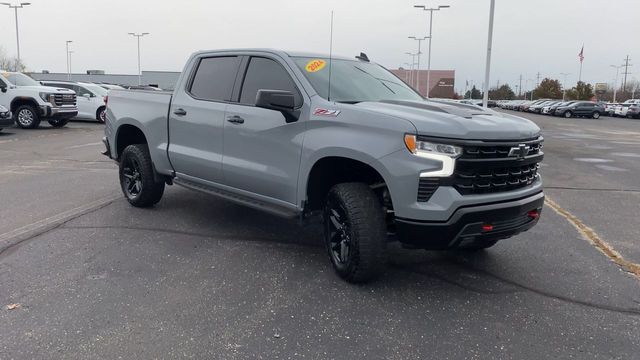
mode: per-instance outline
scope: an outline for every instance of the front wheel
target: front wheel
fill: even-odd
[[[384,271],[386,264],[386,253],[387,235],[384,211],[376,194],[365,183],[344,183],[333,186],[327,196],[324,212],[324,234],[326,246],[330,259],[337,274],[347,281],[356,283],[369,281],[377,277]]]
[[[596,111],[596,113],[595,111],[592,115],[593,119],[599,119],[600,115],[600,113]]]
[[[22,105],[17,108],[15,114],[15,118],[14,119],[18,126],[24,129],[34,129],[38,127],[40,123],[40,119],[36,110],[33,106],[29,105]]]
[[[69,121],[69,119],[63,119],[55,118],[53,119],[49,119],[48,122],[52,127],[59,128],[64,127]]]
[[[564,113],[564,117],[567,118],[571,118],[573,115],[571,111],[567,111],[565,112]]]
[[[136,207],[150,207],[159,202],[163,195],[165,183],[156,181],[154,175],[154,171],[148,149],[145,144],[134,144],[126,147],[122,153],[119,168],[120,182],[123,193],[130,204]]]

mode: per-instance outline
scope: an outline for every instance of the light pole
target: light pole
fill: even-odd
[[[69,80],[70,78],[70,74],[72,70],[72,57],[71,53],[72,54],[75,52],[71,50],[68,52],[69,62]]]
[[[404,53],[412,57],[412,60],[410,70],[410,86],[414,87],[414,72],[413,72],[415,64],[415,57],[419,54],[415,54],[410,52],[406,52]]]
[[[565,101],[566,87],[565,88],[566,81],[566,77],[571,74],[569,73],[560,73],[560,75],[563,75],[563,81],[562,85],[563,93],[562,101],[564,102]]]
[[[490,75],[491,52],[492,48],[492,43],[493,25],[495,4],[495,0],[491,0],[490,5],[489,27],[488,32],[487,53],[486,60],[485,75],[485,79],[483,89],[484,89],[483,100],[483,107],[487,108],[488,98],[488,91]]]
[[[406,72],[405,70],[405,81],[408,85],[409,83],[409,78],[410,72],[409,72],[413,64],[407,63],[402,64],[408,67]]]
[[[623,65],[618,66],[616,65],[610,65],[610,67],[612,67],[616,69],[616,75],[615,79],[614,88],[613,103],[617,102],[616,101],[617,91],[618,81],[619,69],[625,66]]]
[[[427,39],[427,37],[417,38],[419,37],[412,36],[407,37],[409,38],[418,41],[417,63],[417,70],[416,79],[417,77],[416,84],[416,89],[419,94],[420,92],[419,84],[420,76],[420,64],[421,46],[421,42]]]
[[[440,5],[436,8],[428,8],[424,5],[414,5],[415,8],[419,8],[425,11],[430,11],[429,29],[429,33],[427,37],[429,39],[428,44],[428,58],[427,81],[427,85],[426,98],[429,98],[430,86],[430,81],[431,59],[431,55],[432,33],[432,27],[433,11],[438,11],[441,9],[451,7],[448,5]]]
[[[21,65],[20,46],[19,37],[18,12],[18,9],[23,8],[27,6],[32,4],[28,2],[23,2],[16,5],[12,5],[11,3],[1,2],[0,5],[4,5],[10,7],[8,8],[14,9],[15,15],[16,38],[17,48],[17,60],[16,67],[15,71],[19,71],[18,67]]]
[[[138,60],[138,85],[141,85],[141,75],[140,56],[140,38],[146,35],[148,35],[151,33],[144,32],[142,33],[127,33],[137,38],[137,42]]]
[[[66,42],[66,53],[67,65],[67,79],[70,80],[70,74],[71,70],[70,61],[70,55],[69,44],[73,42],[74,41],[68,40]]]

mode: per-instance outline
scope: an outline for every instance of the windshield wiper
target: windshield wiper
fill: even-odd
[[[387,82],[391,83],[395,85],[401,86],[401,85],[395,82],[377,77],[358,67],[359,66],[354,66],[356,69],[366,74],[379,81],[388,89],[394,94],[397,94],[385,83]]]

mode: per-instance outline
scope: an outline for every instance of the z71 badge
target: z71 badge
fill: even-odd
[[[337,117],[340,113],[342,111],[338,110],[324,109],[320,108],[316,108],[313,112],[313,115],[320,116],[322,116]]]

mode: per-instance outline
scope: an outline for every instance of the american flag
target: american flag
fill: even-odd
[[[584,59],[584,53],[583,55],[584,50],[584,46],[582,46],[580,53],[578,55],[580,62],[582,63]]]

